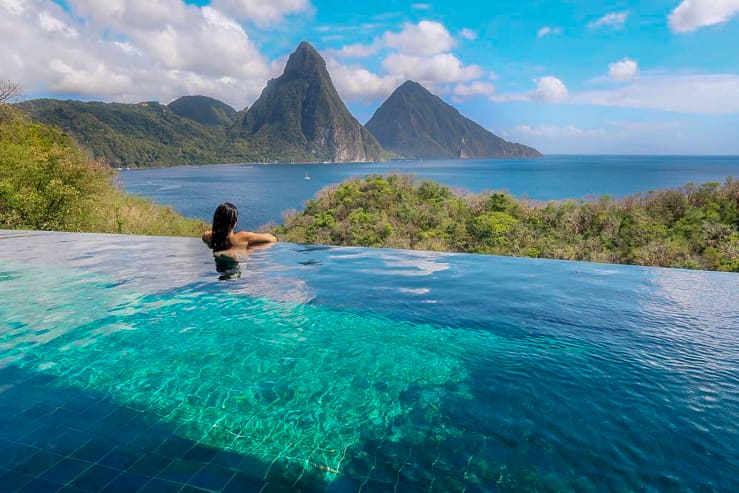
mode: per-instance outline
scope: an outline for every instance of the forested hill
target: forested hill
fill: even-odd
[[[130,167],[190,164],[201,164],[238,161],[238,155],[226,141],[225,129],[202,125],[193,120],[179,116],[167,107],[155,102],[131,104],[70,101],[48,99],[40,99],[23,102],[19,104],[34,120],[59,127],[72,136],[96,158],[113,167]]]
[[[473,158],[507,158],[538,157],[542,155],[535,149],[521,144],[508,142],[485,129],[471,120],[463,116],[454,108],[430,92],[419,83],[412,81],[407,81],[398,88],[380,107],[366,125],[384,148],[408,159]]]
[[[189,119],[206,126],[225,129],[233,125],[238,116],[238,112],[227,104],[216,99],[204,96],[196,95],[194,96],[183,96],[170,103],[167,107],[173,112],[179,116]]]

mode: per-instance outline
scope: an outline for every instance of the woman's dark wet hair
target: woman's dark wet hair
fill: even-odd
[[[216,208],[213,218],[212,229],[212,235],[210,244],[212,251],[222,251],[228,249],[227,239],[228,235],[235,226],[238,218],[238,212],[236,207],[230,203],[223,203]]]

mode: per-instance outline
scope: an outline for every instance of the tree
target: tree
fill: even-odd
[[[9,103],[21,96],[22,92],[20,86],[16,83],[7,80],[5,81],[0,81],[0,105]]]

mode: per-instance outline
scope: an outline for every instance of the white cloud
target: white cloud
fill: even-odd
[[[537,38],[542,38],[551,35],[557,35],[562,34],[562,28],[556,27],[544,26],[537,31]]]
[[[696,30],[702,27],[713,25],[726,22],[739,13],[739,0],[683,0],[678,6],[669,16],[669,25],[673,31],[682,33]]]
[[[366,102],[370,102],[386,98],[404,81],[400,76],[391,74],[382,76],[373,73],[361,66],[349,66],[340,64],[334,58],[328,58],[327,65],[333,82],[342,98],[346,100],[357,100]]]
[[[405,80],[409,79],[429,83],[446,83],[461,82],[479,78],[483,75],[482,69],[475,65],[464,66],[458,58],[450,53],[443,53],[427,57],[407,55],[400,53],[395,53],[390,55],[383,60],[383,67],[390,73],[399,75]]]
[[[591,129],[582,129],[573,125],[559,126],[538,126],[534,127],[527,125],[517,125],[513,131],[508,132],[509,135],[523,137],[567,138],[598,137],[602,137],[606,135],[606,130],[601,128]]]
[[[69,0],[69,12],[53,2],[41,0],[27,0],[21,3],[9,0],[0,0],[0,73],[9,74],[30,93],[72,93],[86,99],[110,99],[124,101],[158,100],[165,103],[183,94],[200,93],[219,98],[240,108],[256,99],[269,77],[274,75],[274,68],[267,62],[239,23],[212,7],[198,7],[184,4],[181,0],[162,0],[155,2],[140,0],[109,0],[102,2],[91,0]]]
[[[622,60],[609,64],[608,76],[612,79],[617,80],[632,80],[638,75],[638,66],[637,62],[625,56]]]
[[[401,31],[387,31],[376,38],[369,44],[347,45],[337,50],[327,50],[330,60],[329,67],[334,81],[341,95],[349,100],[373,101],[388,95],[401,83],[406,80],[417,80],[433,91],[446,93],[451,92],[458,96],[463,97],[479,94],[492,94],[492,83],[474,80],[486,76],[482,68],[476,65],[464,65],[460,59],[450,51],[457,44],[447,29],[440,22],[422,21],[417,24],[405,23]],[[385,53],[381,66],[381,74],[374,73],[361,66],[355,65],[343,65],[335,59],[363,58],[373,55],[381,51]],[[472,39],[474,32],[464,29],[459,35]],[[495,75],[490,73],[491,79]]]
[[[374,43],[366,44],[359,43],[344,46],[338,50],[327,50],[327,53],[333,54],[342,58],[365,58],[376,54],[381,48],[381,44],[377,42],[372,42]]]
[[[592,29],[596,29],[604,27],[615,29],[622,29],[630,14],[627,10],[622,12],[615,12],[609,13],[596,20],[589,23],[588,27]]]
[[[472,30],[467,28],[463,28],[460,32],[460,36],[468,40],[473,40],[477,39],[478,36],[476,32]]]
[[[238,19],[250,21],[263,26],[272,24],[281,21],[285,16],[301,13],[311,10],[311,3],[307,0],[213,0],[212,5],[213,7],[231,15]]]
[[[714,74],[672,75],[663,75],[641,76],[625,87],[584,92],[573,94],[568,101],[575,104],[652,109],[673,112],[701,114],[739,114],[739,75],[731,74]]]
[[[58,19],[48,12],[44,11],[39,14],[38,19],[41,29],[49,33],[58,33],[62,36],[68,38],[75,38],[79,36],[79,34],[75,29]]]
[[[559,78],[552,76],[545,76],[534,80],[536,84],[536,89],[527,92],[503,94],[495,95],[491,97],[492,100],[498,102],[525,101],[534,101],[548,103],[560,103],[565,102],[568,98],[568,90],[565,84]]]
[[[420,10],[424,11],[427,10],[431,10],[432,6],[431,4],[427,3],[415,3],[411,5],[414,10]]]
[[[561,102],[568,98],[568,89],[562,81],[556,77],[552,76],[545,76],[536,80],[537,84],[537,88],[531,95],[532,99],[547,102]]]
[[[464,83],[458,84],[454,87],[453,94],[462,98],[481,95],[486,96],[491,96],[495,91],[495,86],[491,83],[480,81],[476,81],[465,84]]]
[[[421,55],[425,56],[438,54],[450,51],[456,44],[454,39],[446,28],[441,23],[433,21],[422,21],[417,24],[405,23],[401,32],[397,33],[393,32],[386,32],[382,38],[386,46],[395,48],[402,53],[412,55]]]
[[[0,0],[0,8],[4,9],[9,13],[15,15],[19,15],[23,13],[25,9],[24,8],[24,0]]]

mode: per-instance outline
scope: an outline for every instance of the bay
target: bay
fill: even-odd
[[[240,228],[254,229],[271,221],[280,223],[283,212],[290,209],[300,209],[324,187],[339,183],[347,179],[376,173],[385,175],[393,173],[411,175],[421,179],[430,179],[454,188],[476,193],[494,190],[511,192],[515,197],[539,200],[568,199],[592,199],[600,195],[620,197],[635,193],[680,186],[689,183],[723,182],[728,176],[739,177],[739,156],[572,156],[556,155],[537,159],[517,160],[462,160],[394,161],[384,163],[268,164],[185,166],[121,171],[118,178],[125,191],[151,198],[160,204],[171,205],[183,215],[209,221],[216,206],[225,201],[233,202],[240,209]]]

